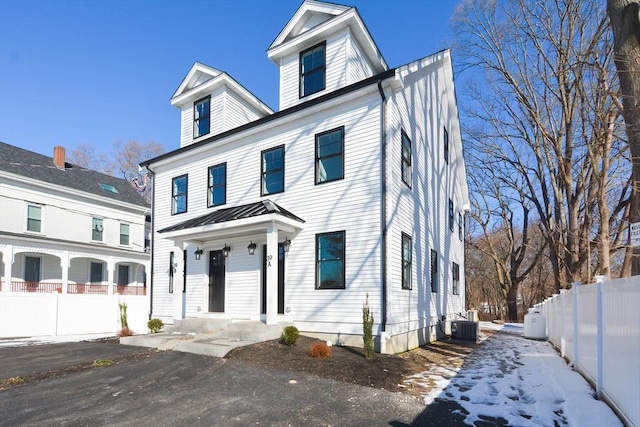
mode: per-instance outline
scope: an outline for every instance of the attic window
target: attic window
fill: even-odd
[[[102,183],[99,183],[99,185],[102,189],[102,190],[116,194],[118,194],[119,193],[116,188],[110,185]]]
[[[204,135],[209,134],[210,130],[210,96],[199,100],[194,103],[194,123],[193,127],[194,135],[194,139]]]
[[[300,53],[300,98],[307,96],[325,89],[325,44],[324,42]]]

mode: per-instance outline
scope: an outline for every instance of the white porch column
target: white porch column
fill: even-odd
[[[61,276],[62,284],[62,293],[68,293],[68,277],[69,273],[70,261],[69,251],[64,251],[60,258],[61,267],[62,271],[62,278]]]
[[[115,282],[114,278],[115,270],[115,259],[114,257],[110,257],[107,263],[107,270],[108,294],[111,295],[114,293],[113,290],[113,285]]]
[[[268,226],[267,231],[266,276],[267,287],[266,316],[266,325],[277,325],[278,297],[278,229],[274,226]]]
[[[12,267],[14,260],[13,245],[6,245],[4,250],[2,254],[3,255],[2,259],[4,264],[4,268],[3,279],[4,284],[2,288],[2,292],[9,292],[11,289]]]

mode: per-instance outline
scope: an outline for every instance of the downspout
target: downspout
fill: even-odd
[[[386,169],[387,129],[386,131],[387,100],[382,87],[382,81],[380,78],[377,83],[378,89],[382,100],[381,107],[381,196],[382,200],[381,207],[381,229],[382,233],[381,240],[381,269],[382,283],[381,332],[386,332],[387,314],[387,192]]]
[[[152,185],[151,210],[150,251],[151,255],[150,260],[149,289],[150,301],[149,316],[149,320],[151,320],[153,316],[153,296],[154,260],[154,248],[155,232],[154,234],[155,226],[154,228],[155,220],[154,206],[155,196],[155,172],[150,169],[149,165],[144,165],[151,175]]]

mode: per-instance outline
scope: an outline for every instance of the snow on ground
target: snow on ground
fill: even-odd
[[[492,420],[511,426],[592,426],[597,427],[622,426],[621,422],[605,403],[595,399],[593,390],[583,377],[569,367],[548,342],[530,340],[523,337],[523,326],[515,324],[499,325],[482,322],[482,329],[499,329],[500,331],[486,339],[478,350],[471,354],[457,371],[440,366],[413,376],[412,381],[432,379],[437,386],[424,396],[426,405],[438,400],[454,401],[466,410],[465,423],[472,425]]]
[[[100,334],[69,335],[53,336],[47,336],[29,337],[5,339],[0,339],[0,348],[7,347],[18,347],[36,345],[70,342],[76,342],[107,338],[115,336],[113,333],[104,333]]]

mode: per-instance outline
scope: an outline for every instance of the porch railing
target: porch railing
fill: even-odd
[[[10,290],[13,292],[28,292],[43,293],[62,292],[62,283],[46,282],[16,282],[12,281]]]
[[[69,284],[67,292],[70,294],[108,294],[109,285],[104,285],[100,283],[92,283],[88,284]]]
[[[67,284],[67,293],[72,294],[83,294],[106,295],[109,293],[109,287],[112,286],[113,294],[128,295],[133,295],[146,296],[146,287],[133,285],[113,285],[98,283],[91,283],[89,284]],[[8,290],[12,292],[41,293],[63,293],[63,285],[58,282],[34,282],[14,281],[10,282],[10,288],[6,290],[5,286],[6,282],[0,281],[0,291]]]
[[[142,295],[142,296],[146,295],[146,287],[141,286],[115,285],[113,287],[113,294],[130,295]]]

